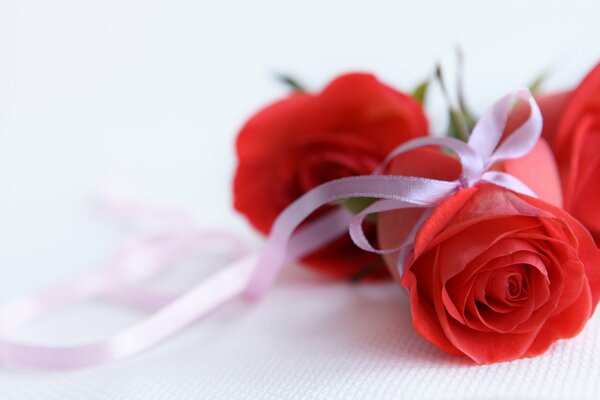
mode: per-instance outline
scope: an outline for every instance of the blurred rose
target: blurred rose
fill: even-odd
[[[329,180],[348,176],[369,174],[393,148],[408,140],[428,133],[428,124],[420,104],[410,96],[399,92],[380,82],[372,75],[355,73],[339,76],[319,94],[298,92],[261,110],[246,123],[240,132],[237,141],[238,165],[234,181],[234,204],[236,209],[245,215],[254,227],[266,234],[279,213],[294,200],[309,190]],[[349,237],[345,236],[305,258],[303,262],[319,271],[335,277],[346,278],[354,276],[370,266],[377,265],[380,256],[365,252],[355,247]],[[386,268],[377,268],[371,276],[387,277]]]
[[[600,213],[597,208],[600,201],[600,63],[588,75],[574,91],[557,94],[540,98],[540,104],[544,117],[544,130],[543,134],[551,145],[557,160],[562,181],[565,209],[582,222],[591,232],[595,239],[597,244],[600,244]]]

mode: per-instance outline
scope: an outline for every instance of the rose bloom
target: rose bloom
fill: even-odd
[[[557,160],[563,185],[563,192],[565,209],[582,222],[590,231],[599,245],[600,243],[600,213],[597,206],[600,201],[600,63],[584,79],[575,90],[552,95],[539,97],[539,102],[544,118],[544,127],[543,134],[552,146]]]
[[[424,338],[448,353],[467,356],[478,363],[492,363],[542,354],[555,340],[577,336],[591,316],[600,296],[600,253],[587,230],[565,211],[539,200],[489,184],[463,190],[441,203],[418,231],[412,253],[407,257],[401,282],[409,291],[414,327]]]
[[[421,105],[414,99],[382,83],[370,74],[354,73],[338,77],[319,93],[297,92],[263,109],[249,119],[240,131],[237,140],[238,164],[234,181],[234,207],[244,214],[255,228],[266,234],[281,211],[307,191],[323,183],[338,178],[371,173],[392,149],[408,140],[428,134],[428,124]],[[334,277],[349,278],[376,265],[380,257],[356,248],[347,235],[301,260],[307,265]],[[386,267],[374,268],[371,277],[389,277]],[[370,226],[371,236],[375,233],[374,227]]]
[[[436,206],[418,231],[413,250],[406,258],[401,279],[396,268],[397,256],[385,258],[391,271],[409,291],[413,323],[418,333],[427,340],[448,353],[467,356],[478,363],[500,362],[541,354],[556,340],[576,336],[591,316],[600,296],[600,253],[585,227],[565,211],[547,201],[560,202],[560,187],[556,171],[540,178],[534,170],[552,171],[553,160],[546,145],[538,145],[531,153],[522,159],[512,161],[511,171],[533,188],[536,179],[542,179],[545,192],[537,194],[546,201],[525,196],[491,184],[486,184],[463,190]],[[391,173],[416,175],[445,180],[454,180],[460,173],[460,165],[456,159],[433,149],[421,149],[401,156],[391,167]],[[405,239],[411,225],[422,214],[421,210],[403,210],[378,214],[378,226],[381,248],[395,247]]]

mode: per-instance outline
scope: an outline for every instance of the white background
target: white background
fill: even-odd
[[[144,198],[194,212],[203,226],[229,228],[256,242],[256,235],[231,208],[230,184],[235,162],[233,143],[237,129],[257,108],[285,94],[286,89],[273,79],[275,72],[290,72],[316,91],[337,74],[350,70],[372,71],[391,84],[408,91],[430,73],[439,59],[452,77],[456,45],[465,50],[467,90],[472,107],[480,112],[503,93],[529,83],[547,68],[552,73],[545,88],[554,89],[573,86],[598,58],[600,31],[600,3],[593,1],[362,1],[263,1],[0,0],[0,300],[64,279],[98,264],[124,235],[112,221],[99,215],[89,204],[104,181],[118,181]],[[600,390],[600,321],[596,317],[578,339],[557,345],[544,357],[494,366],[472,367],[427,345],[411,329],[405,295],[394,285],[355,287],[332,283],[294,267],[265,301],[255,307],[239,303],[228,305],[168,343],[137,358],[115,365],[81,372],[49,374],[0,368],[0,399],[156,399],[401,398],[591,397]],[[98,336],[129,320],[129,314],[100,307],[92,313],[74,312],[63,317],[61,328],[54,329],[55,339],[81,335]],[[434,130],[441,130],[445,122],[439,98],[429,103]],[[81,329],[68,321],[77,316]]]

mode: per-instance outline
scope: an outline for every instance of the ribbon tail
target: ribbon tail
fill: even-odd
[[[151,276],[172,264],[195,244],[201,244],[213,235],[196,232],[188,232],[150,238],[118,251],[109,266],[57,287],[17,299],[3,305],[0,309],[0,360],[6,365],[31,368],[60,370],[89,367],[129,357],[150,348],[173,335],[219,306],[243,293],[258,265],[259,253],[254,253],[240,258],[224,267],[182,295],[164,295],[134,286],[135,282]],[[104,295],[130,305],[159,310],[143,321],[99,341],[81,346],[61,347],[29,345],[6,339],[8,333],[57,308],[91,299]],[[352,214],[341,208],[325,214],[297,231],[291,239],[285,262],[292,262],[345,233]],[[128,257],[143,255],[148,250],[142,263],[130,264],[126,262]]]
[[[0,339],[0,359],[8,365],[44,369],[66,369],[88,367],[131,356],[156,344],[169,337],[219,305],[241,293],[246,286],[256,259],[256,255],[251,255],[233,263],[220,271],[147,319],[104,340],[82,346],[66,347],[51,347],[28,345]]]

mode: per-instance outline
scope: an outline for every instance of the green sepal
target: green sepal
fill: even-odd
[[[304,92],[306,91],[306,87],[295,78],[290,75],[282,73],[278,73],[277,75],[276,73],[276,79],[283,84],[288,87],[291,91],[296,92]]]
[[[428,79],[422,82],[416,86],[412,92],[412,97],[416,99],[422,105],[424,104],[425,100],[428,90],[430,82],[430,80]]]

